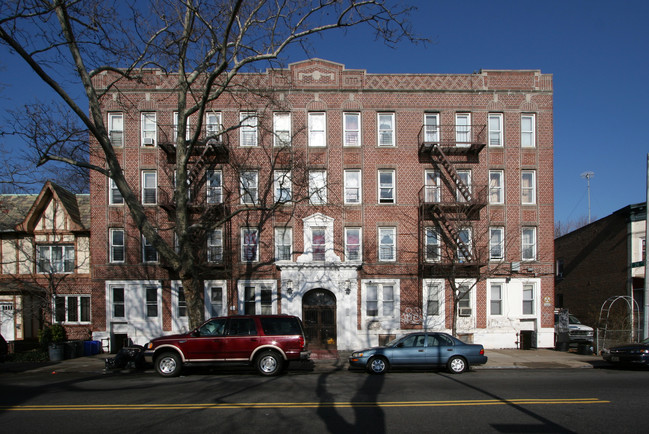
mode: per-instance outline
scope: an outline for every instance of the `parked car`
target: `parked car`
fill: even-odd
[[[189,364],[231,363],[253,365],[260,374],[268,376],[277,375],[289,362],[309,358],[309,353],[305,347],[305,339],[301,320],[297,317],[285,315],[250,315],[212,318],[191,332],[161,337],[151,340],[145,347],[144,357],[147,362],[152,363],[159,374],[166,377],[178,376],[183,366]]]
[[[5,361],[8,354],[8,345],[6,341],[2,335],[0,333],[0,362],[4,362]]]
[[[484,346],[477,344],[467,344],[448,334],[440,332],[415,332],[394,340],[385,346],[372,348],[353,352],[349,359],[350,367],[365,368],[370,374],[383,374],[391,368],[411,367],[418,368],[444,367],[454,374],[460,374],[474,365],[486,364],[488,358],[484,354]]]
[[[593,328],[582,324],[578,318],[572,314],[566,313],[555,312],[555,342],[559,342],[561,334],[567,332],[568,336],[568,344],[593,344],[594,332]]]
[[[638,365],[649,365],[649,338],[648,338],[637,343],[629,343],[602,350],[602,356],[605,361],[615,364]]]

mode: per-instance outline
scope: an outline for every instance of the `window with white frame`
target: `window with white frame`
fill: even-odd
[[[292,228],[286,227],[279,227],[275,229],[275,261],[290,261],[292,258]]]
[[[490,283],[490,315],[503,315],[502,309],[503,299],[502,301],[503,293],[503,283]]]
[[[222,140],[219,135],[222,131],[222,116],[221,112],[212,111],[206,113],[205,124],[206,133],[206,137],[218,137],[217,141],[221,142]]]
[[[154,263],[158,262],[158,253],[154,246],[142,235],[142,261],[145,263]]]
[[[153,205],[157,204],[157,170],[143,170],[142,173],[142,204],[149,205]]]
[[[472,252],[472,228],[468,227],[462,227],[458,232],[458,239],[459,237],[458,243],[457,256],[460,261],[466,261],[469,259],[466,255],[464,251],[460,246],[463,245],[467,250],[469,254]]]
[[[395,113],[378,113],[378,146],[395,146]]]
[[[208,204],[219,204],[223,202],[223,187],[222,170],[206,170],[207,184],[206,188],[207,200],[206,198]]]
[[[158,305],[158,288],[154,286],[150,286],[145,288],[145,299],[146,317],[152,318],[154,317],[158,317],[159,306]]]
[[[241,228],[241,258],[242,262],[259,262],[259,230],[256,228]]]
[[[426,285],[426,303],[425,310],[426,316],[435,316],[440,315],[441,299],[443,285],[438,282],[428,282]]]
[[[360,124],[361,120],[360,113],[356,112],[344,112],[343,115],[343,128],[344,146],[360,146],[361,142],[361,131]]]
[[[287,170],[274,170],[274,199],[276,203],[281,204],[285,204],[289,203],[292,199],[292,186],[291,171]]]
[[[178,286],[176,295],[177,297],[177,310],[176,314],[178,318],[187,317],[187,304],[185,296],[184,288],[182,286]]]
[[[441,181],[440,172],[437,170],[425,170],[425,203],[439,203],[441,200]]]
[[[357,227],[347,227],[344,229],[345,243],[345,261],[359,261],[362,259],[361,232],[361,228]]]
[[[121,205],[124,203],[124,199],[115,182],[112,178],[109,178],[109,205]]]
[[[396,228],[392,227],[380,227],[378,237],[379,235],[379,261],[388,261],[388,262],[396,260]]]
[[[157,127],[156,112],[142,112],[141,115],[141,146],[156,146],[157,142]]]
[[[522,311],[523,315],[533,315],[535,312],[534,306],[535,304],[535,285],[531,283],[523,283],[522,304]]]
[[[258,118],[256,112],[240,112],[240,146],[245,147],[253,147],[258,145]]]
[[[111,144],[115,147],[122,147],[124,144],[123,116],[123,113],[119,112],[108,113],[108,133]]]
[[[536,204],[536,170],[523,170],[521,173],[521,204]]]
[[[223,230],[220,228],[212,230],[208,233],[207,242],[207,261],[213,263],[219,263],[223,262]]]
[[[438,228],[430,227],[425,228],[425,258],[427,262],[432,262],[440,260],[441,252],[441,240],[440,233]]]
[[[456,118],[456,146],[461,147],[466,146],[470,146],[472,137],[471,134],[471,113],[456,113],[455,120]]]
[[[179,119],[178,112],[174,112],[173,115],[173,136],[174,144],[176,140],[178,135],[178,131]],[[188,140],[191,138],[190,119],[188,116],[186,119],[186,130],[185,139]]]
[[[531,261],[536,260],[536,227],[522,227],[522,260],[527,261]]]
[[[370,282],[365,286],[366,308],[366,315],[369,317],[392,317],[396,314],[395,303],[395,287],[394,283],[376,283]]]
[[[224,296],[225,291],[223,286],[209,286],[208,289],[209,302],[210,309],[209,307],[210,316],[213,317],[223,316],[227,314],[224,308]]]
[[[75,251],[74,246],[70,245],[36,245],[37,257],[36,272],[45,274],[54,273],[70,273],[74,272],[75,266]]]
[[[429,143],[440,143],[440,136],[439,113],[424,113],[424,142]]]
[[[308,146],[313,147],[326,147],[326,113],[322,112],[309,112],[308,115]]]
[[[125,291],[124,287],[110,287],[110,292],[112,311],[112,318],[125,318]]]
[[[488,118],[488,124],[489,146],[499,147],[503,147],[503,115],[499,113],[489,113]]]
[[[504,227],[490,227],[489,229],[490,239],[489,244],[490,260],[500,260],[504,259]]]
[[[361,195],[361,170],[353,169],[355,170],[345,170],[344,173],[344,200],[346,204],[360,204],[362,200]]]
[[[324,261],[326,254],[326,228],[322,227],[311,227],[312,253],[312,261]]]
[[[275,286],[269,282],[243,282],[242,292],[244,297],[243,304],[243,314],[250,315],[267,315],[276,313],[276,301]]]
[[[279,147],[285,147],[291,145],[291,139],[292,135],[291,128],[291,112],[275,112],[273,116],[274,146]]]
[[[504,204],[504,185],[503,181],[504,177],[504,172],[501,170],[489,170],[489,204]]]
[[[90,323],[90,295],[57,295],[55,298],[55,318],[57,323]]]
[[[466,202],[468,198],[470,201],[472,189],[472,177],[471,170],[462,169],[456,171],[460,181],[463,185],[467,187],[467,193],[469,197],[467,198],[462,192],[462,190],[458,187],[456,191],[456,197],[458,202]]]
[[[327,189],[326,182],[327,174],[325,170],[309,170],[309,196],[310,204],[315,205],[323,204],[327,203]]]
[[[113,229],[115,228],[109,230],[110,244],[110,263],[123,263],[125,260],[125,238],[123,229]]]
[[[396,202],[395,195],[395,187],[396,183],[395,178],[395,170],[382,169],[378,171],[378,189],[379,203],[392,204]]]
[[[458,317],[468,317],[472,316],[471,289],[471,285],[466,283],[460,283],[457,290],[458,304]]]
[[[240,195],[242,204],[256,204],[258,201],[258,171],[254,170],[249,171],[245,171],[241,172],[240,177]]]
[[[535,147],[535,114],[522,114],[521,117],[521,147]]]

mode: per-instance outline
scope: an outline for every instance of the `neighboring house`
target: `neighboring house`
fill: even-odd
[[[553,346],[553,103],[552,76],[536,70],[499,71],[487,70],[471,74],[373,74],[314,58],[289,65],[288,69],[239,75],[230,92],[212,104],[204,119],[204,144],[217,131],[232,129],[218,144],[222,149],[197,166],[193,196],[197,213],[212,208],[218,216],[273,197],[286,203],[284,210],[259,227],[244,220],[245,212],[211,234],[200,248],[205,258],[204,293],[206,316],[246,313],[281,313],[298,315],[304,320],[310,348],[351,349],[376,344],[408,330],[425,328],[444,331],[452,329],[451,289],[448,285],[449,261],[461,262],[457,285],[473,285],[483,270],[491,270],[460,302],[458,334],[492,348],[515,348],[522,330],[532,334],[535,346]],[[91,172],[93,307],[94,339],[111,338],[113,350],[129,340],[143,345],[150,337],[185,330],[188,324],[184,293],[177,277],[170,274],[135,226],[113,181],[97,172]],[[159,226],[159,232],[173,246],[173,178],[169,174],[175,163],[173,78],[154,70],[142,70],[143,82],[107,88],[101,100],[117,157],[150,216]],[[285,169],[281,158],[266,158],[286,148],[297,159],[308,175],[299,179]],[[110,72],[94,77],[97,87],[110,83]],[[309,194],[308,200],[290,201],[301,189]],[[104,165],[91,149],[91,164]],[[443,251],[454,251],[454,259],[445,258]],[[274,180],[274,188],[264,188],[268,179]],[[248,93],[245,83],[254,83],[254,90]]]
[[[69,339],[88,339],[91,335],[90,240],[90,203],[88,194],[76,195],[51,182],[47,182],[39,194],[14,195],[6,194],[0,195],[0,308],[1,334],[9,341],[36,339],[44,323],[60,323],[64,325]]]
[[[646,251],[646,203],[640,203],[627,206],[614,212],[610,215],[560,237],[555,240],[556,273],[555,296],[557,307],[566,308],[585,324],[595,327],[604,325],[598,323],[602,308],[610,297],[622,296],[633,297],[641,313],[644,305],[644,267]],[[625,317],[629,314],[626,309],[627,303],[623,301],[618,304],[617,308],[624,307],[616,313]],[[611,318],[618,323],[608,324],[609,328],[619,326],[621,318]]]

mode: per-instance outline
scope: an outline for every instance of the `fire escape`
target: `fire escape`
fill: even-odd
[[[423,125],[418,136],[419,162],[431,164],[431,170],[427,176],[426,185],[419,191],[419,265],[421,277],[443,277],[452,272],[459,276],[475,276],[480,271],[482,256],[475,242],[472,221],[480,220],[480,210],[486,206],[488,186],[472,182],[473,167],[479,163],[479,155],[486,143],[485,135],[486,125]]]

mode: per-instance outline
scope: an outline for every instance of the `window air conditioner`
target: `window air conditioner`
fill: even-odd
[[[143,141],[143,145],[146,146],[154,146],[154,139],[152,138],[144,138]]]
[[[472,309],[470,308],[459,308],[459,316],[462,317],[470,317],[472,313]]]

